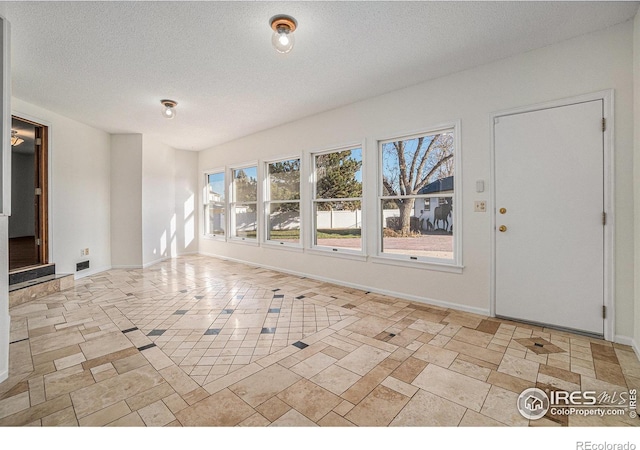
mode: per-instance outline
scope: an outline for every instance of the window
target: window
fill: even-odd
[[[313,155],[315,179],[313,206],[314,221],[313,236],[313,243],[316,247],[329,249],[335,251],[362,251],[362,148],[352,148]]]
[[[398,259],[415,260],[453,264],[458,264],[456,245],[458,229],[454,225],[455,212],[454,208],[458,199],[454,188],[455,172],[456,137],[455,127],[420,135],[380,142],[381,172],[381,190],[379,198],[381,227],[380,252],[383,256],[391,256]]]
[[[249,167],[235,168],[231,170],[232,178],[232,202],[230,206],[231,232],[233,236],[245,240],[257,240],[257,166],[251,166]]]
[[[290,159],[269,163],[266,168],[267,176],[265,211],[267,218],[266,241],[282,244],[300,244],[300,159]]]
[[[205,197],[204,201],[205,235],[215,237],[224,237],[226,228],[225,223],[225,175],[223,170],[219,172],[209,173],[205,175],[206,178]]]

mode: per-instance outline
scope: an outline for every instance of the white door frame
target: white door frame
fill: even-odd
[[[491,114],[491,153],[490,157],[491,167],[490,183],[491,189],[490,203],[491,221],[490,307],[490,315],[495,318],[496,312],[496,231],[495,147],[495,121],[500,117],[587,102],[597,100],[603,100],[603,115],[606,122],[606,127],[603,138],[604,148],[603,172],[604,188],[604,211],[607,217],[604,229],[604,304],[606,308],[606,316],[604,320],[604,338],[608,341],[613,341],[615,336],[615,306],[614,302],[615,276],[614,252],[615,248],[615,206],[614,195],[615,191],[614,152],[614,90],[610,89],[574,97],[528,106],[497,112]]]

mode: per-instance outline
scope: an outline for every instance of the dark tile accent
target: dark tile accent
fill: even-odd
[[[294,298],[298,299],[302,299],[306,297],[303,295],[301,295]]]
[[[179,292],[181,293],[185,293],[189,292],[185,289],[186,290],[180,290]]]
[[[221,312],[221,314],[232,314],[234,311],[234,309],[223,309]]]
[[[10,389],[2,394],[0,394],[0,401],[14,396],[29,391],[29,384],[27,380],[20,382]]]
[[[261,333],[262,334],[274,334],[276,330],[276,328],[262,328]]]
[[[199,296],[195,296],[195,299],[199,299],[197,300],[202,299],[205,297],[201,295]]]
[[[496,321],[483,319],[476,329],[478,331],[484,332],[490,334],[495,334],[499,328],[500,324],[500,323]]]
[[[300,349],[304,349],[304,348],[308,347],[308,344],[306,344],[301,341],[298,341],[292,344],[292,345]]]
[[[154,329],[147,334],[147,336],[160,336],[167,330],[163,329]]]
[[[338,297],[334,296],[329,296],[334,299],[338,299]]]
[[[189,311],[185,310],[176,310],[174,313],[174,315],[183,315],[187,313]]]
[[[236,299],[243,299],[244,297],[244,295],[238,295],[237,294]]]
[[[205,331],[204,335],[218,335],[221,330],[222,329],[209,329]]]
[[[127,293],[126,296],[132,296],[135,294],[131,293]]]
[[[546,340],[539,337],[532,338],[515,339],[516,343],[517,342],[536,354],[564,353],[566,351],[561,348],[557,346]]]
[[[126,333],[138,330],[138,327],[132,327],[134,328],[125,329],[127,330],[122,330],[122,333]]]
[[[268,311],[268,313],[280,313],[281,309],[279,308],[269,308]]]
[[[284,295],[282,294],[275,294],[273,297],[273,298],[280,299],[284,298]]]
[[[10,344],[18,343],[21,342],[29,340],[29,338],[26,338],[22,339],[10,342]]]
[[[346,304],[342,306],[343,308],[348,309],[352,309],[356,307],[356,305],[350,304]]]
[[[281,290],[279,288],[278,287],[277,289],[273,289],[272,292],[276,292]]]
[[[371,292],[370,291],[366,291],[365,294],[370,294]]]
[[[387,342],[397,335],[396,334],[387,332],[382,332],[377,335],[373,337],[376,339],[385,342]]]
[[[609,362],[615,364],[619,364],[614,348],[596,343],[591,341],[590,345],[592,354],[594,360],[601,360]]]
[[[151,344],[146,345],[138,348],[139,351],[142,351],[151,348],[156,347],[156,345],[155,343],[151,343]]]

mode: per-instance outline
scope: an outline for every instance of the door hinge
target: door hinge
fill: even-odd
[[[606,118],[602,118],[602,131],[605,132],[606,130]]]
[[[36,138],[35,140],[35,144],[38,145],[42,145],[42,139],[40,138]]]
[[[42,193],[42,192],[41,188],[35,188],[35,195],[41,195]]]
[[[603,212],[602,215],[602,222],[603,226],[606,225],[606,220],[607,216],[606,212]]]
[[[38,237],[36,240],[36,245],[39,246],[41,245],[41,241]]]
[[[603,305],[602,310],[602,316],[604,320],[606,317],[606,306]]]

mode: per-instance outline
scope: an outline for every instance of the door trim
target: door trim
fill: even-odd
[[[52,160],[53,162],[52,147],[52,124],[48,121],[32,115],[23,113],[18,111],[12,110],[11,116],[23,121],[31,123],[35,125],[44,127],[46,130],[46,134],[42,151],[46,158],[45,164],[46,166],[46,197],[45,204],[40,206],[46,208],[47,219],[44,242],[43,243],[45,247],[42,251],[46,251],[46,259],[47,263],[54,261],[53,232],[53,195]]]
[[[606,120],[606,128],[603,134],[603,142],[604,156],[603,160],[604,204],[604,210],[608,216],[604,230],[604,305],[607,311],[604,320],[604,340],[613,341],[615,337],[615,204],[614,141],[614,91],[611,89],[573,97],[522,107],[492,113],[490,117],[491,140],[490,171],[490,187],[491,191],[490,200],[490,251],[490,313],[491,317],[496,317],[496,223],[495,150],[495,127],[496,119],[506,116],[565,106],[597,100],[603,100],[603,116]]]

